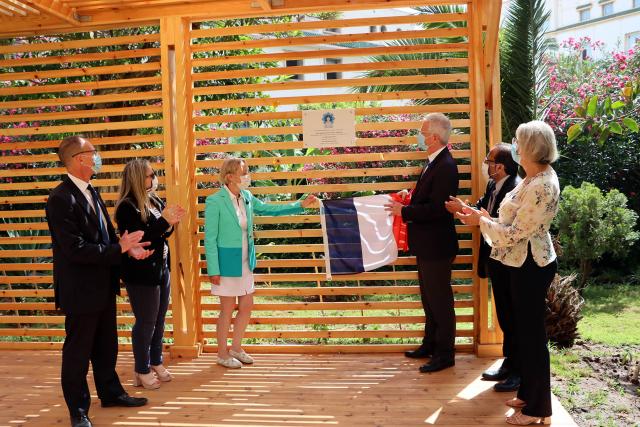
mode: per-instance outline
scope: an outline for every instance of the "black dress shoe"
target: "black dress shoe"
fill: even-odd
[[[425,373],[430,373],[440,371],[455,365],[455,359],[450,359],[448,360],[432,360],[431,362],[421,366],[419,369],[420,372]]]
[[[83,414],[79,416],[73,416],[70,418],[71,422],[71,427],[92,427],[92,424],[90,420],[87,415]]]
[[[428,349],[428,348],[424,346],[419,346],[416,350],[408,351],[405,352],[405,356],[411,358],[428,358],[432,357],[432,351]]]
[[[112,407],[116,406],[125,407],[137,407],[144,406],[148,402],[148,398],[141,398],[129,396],[127,393],[123,393],[122,395],[118,396],[115,400],[101,401],[101,407]]]
[[[520,376],[512,375],[505,380],[494,385],[494,391],[499,392],[510,392],[518,390],[521,380]]]
[[[482,379],[489,381],[501,381],[506,380],[509,376],[509,370],[502,366],[497,370],[487,370],[482,373]]]

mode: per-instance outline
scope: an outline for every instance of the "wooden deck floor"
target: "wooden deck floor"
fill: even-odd
[[[154,392],[131,387],[132,358],[130,353],[122,353],[119,359],[118,370],[123,383],[130,394],[149,397],[150,404],[141,408],[102,408],[94,395],[90,415],[95,426],[244,427],[274,426],[307,427],[317,425],[360,426],[414,426],[434,424],[444,426],[505,426],[504,416],[509,409],[502,403],[513,394],[496,393],[491,390],[493,383],[480,381],[480,373],[496,361],[458,354],[455,368],[433,374],[421,374],[416,371],[421,361],[409,360],[399,354],[298,355],[276,354],[255,355],[256,364],[235,371],[216,366],[214,355],[205,355],[193,360],[175,360],[168,363],[176,379]],[[41,426],[70,425],[59,383],[60,353],[56,351],[0,351],[0,426]],[[553,426],[576,426],[571,418],[554,397]]]

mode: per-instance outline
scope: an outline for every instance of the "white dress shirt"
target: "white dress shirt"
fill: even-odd
[[[68,172],[68,176],[71,180],[78,188],[87,200],[89,205],[96,214],[96,208],[100,208],[97,206],[95,206],[91,192],[88,188],[89,187],[89,183],[69,173]],[[102,219],[104,230],[108,230],[106,219],[106,215],[103,210]]]

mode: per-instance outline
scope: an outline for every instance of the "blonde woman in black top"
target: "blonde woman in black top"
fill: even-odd
[[[155,193],[158,183],[158,179],[149,162],[144,159],[136,159],[127,163],[124,170],[115,216],[120,233],[140,230],[144,232],[144,240],[151,243],[147,249],[153,250],[152,255],[143,260],[137,260],[125,255],[122,264],[122,278],[126,286],[135,321],[132,331],[132,343],[135,363],[134,386],[142,386],[148,389],[157,389],[161,383],[172,380],[170,372],[163,366],[162,345],[166,312],[168,307],[170,294],[169,251],[167,240],[173,230],[173,226],[179,222],[186,212],[179,206],[167,206]]]

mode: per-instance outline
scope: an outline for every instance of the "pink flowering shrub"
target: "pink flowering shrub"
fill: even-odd
[[[548,63],[549,86],[547,92],[540,98],[540,108],[546,112],[546,121],[553,127],[557,134],[563,134],[576,120],[575,108],[583,105],[584,101],[594,95],[604,98],[609,95],[613,101],[622,100],[622,89],[640,75],[640,46],[624,51],[615,51],[607,54],[603,50],[603,44],[599,41],[592,41],[588,36],[578,39],[571,38],[562,42],[559,46],[566,50],[558,58],[549,58]],[[603,54],[601,59],[595,59],[583,53],[589,51],[599,51]]]

